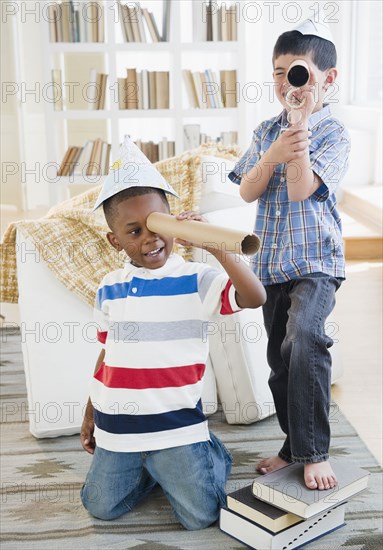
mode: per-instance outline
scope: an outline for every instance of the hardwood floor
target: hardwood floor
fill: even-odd
[[[376,261],[354,261],[347,264],[347,279],[338,292],[336,309],[333,316],[339,330],[336,336],[340,341],[344,373],[343,377],[332,387],[332,395],[334,400],[381,464],[383,459],[382,416],[382,270],[383,263]],[[10,211],[2,211],[1,222],[1,234],[12,220],[28,218],[32,219],[43,215],[44,211],[32,212],[27,214]],[[18,305],[1,304],[1,310],[7,322],[19,322]]]

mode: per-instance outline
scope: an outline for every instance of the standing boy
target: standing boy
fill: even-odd
[[[268,335],[268,360],[271,370],[269,384],[273,394],[278,420],[286,438],[278,455],[261,461],[256,468],[261,474],[281,468],[291,462],[303,462],[306,487],[313,489],[326,489],[336,485],[336,478],[328,461],[330,439],[329,418],[331,371],[331,357],[328,349],[333,342],[325,333],[325,321],[335,305],[335,293],[345,276],[345,268],[340,218],[336,208],[335,191],[347,168],[350,145],[347,132],[342,124],[332,116],[329,105],[324,103],[325,92],[336,80],[336,50],[327,27],[308,19],[295,30],[283,33],[277,40],[273,54],[273,74],[276,96],[285,109],[281,115],[265,121],[256,128],[251,146],[228,177],[240,185],[240,194],[247,202],[258,201],[255,230],[261,239],[261,248],[253,264],[254,269],[267,290],[267,301],[263,309],[265,325]],[[310,75],[308,85],[294,92],[302,106],[300,123],[283,132],[281,126],[289,107],[286,101],[288,67],[299,58],[307,63]]]
[[[124,250],[129,257],[125,266],[105,276],[97,292],[96,319],[100,327],[98,338],[103,347],[95,371],[91,393],[81,431],[81,441],[84,449],[94,456],[81,494],[82,502],[89,512],[98,518],[109,520],[128,512],[159,483],[179,520],[186,529],[200,529],[208,526],[218,518],[220,507],[225,504],[225,484],[231,468],[231,457],[221,441],[208,430],[207,420],[202,410],[201,395],[208,348],[206,329],[209,320],[215,313],[230,314],[239,309],[260,307],[265,301],[265,291],[258,279],[245,263],[221,250],[206,247],[222,264],[224,272],[199,263],[189,262],[172,253],[173,239],[150,231],[145,224],[150,212],[170,213],[166,193],[176,193],[133,143],[127,140],[123,147],[123,159],[107,179],[95,206],[102,205],[110,231],[107,235],[110,244],[118,251]],[[181,219],[202,220],[195,212],[186,212],[177,217]]]

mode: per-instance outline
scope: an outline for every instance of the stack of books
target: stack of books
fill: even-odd
[[[344,519],[346,500],[367,487],[369,473],[352,465],[345,460],[331,459],[331,464],[339,482],[335,488],[321,491],[308,489],[303,482],[304,468],[302,464],[293,463],[281,469],[257,478],[253,483],[228,494],[226,507],[220,511],[220,529],[251,548],[259,550],[278,550],[286,548],[290,550],[297,548],[345,525]]]
[[[50,37],[50,42],[104,42],[104,10],[102,0],[80,1],[66,0],[61,2],[50,2],[47,6],[47,18],[49,23]]]
[[[110,154],[111,150],[111,145],[100,139],[93,140],[87,140],[83,147],[69,146],[60,165],[57,176],[84,176],[107,175],[109,171]]]
[[[134,68],[127,68],[127,78],[118,78],[118,100],[120,109],[169,109],[170,98],[169,89],[169,71],[150,71],[146,70],[138,71]]]
[[[236,70],[221,70],[218,78],[215,72],[210,69],[200,72],[195,72],[185,69],[182,72],[185,85],[190,106],[193,108],[232,108],[237,106],[239,100],[238,96],[237,75]]]

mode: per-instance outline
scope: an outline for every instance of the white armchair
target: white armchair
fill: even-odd
[[[30,431],[36,437],[51,437],[78,433],[82,422],[83,412],[89,393],[89,386],[100,347],[95,343],[96,327],[92,320],[92,308],[62,284],[39,256],[36,246],[30,238],[24,235],[21,226],[17,232],[17,270],[23,354],[27,385]],[[261,309],[243,311],[234,315],[218,317],[210,327],[210,357],[207,368],[203,398],[205,412],[209,414],[216,411],[219,399],[227,422],[233,424],[247,424],[262,419],[273,413],[273,401],[268,385],[269,369],[266,358],[267,337],[264,329]],[[209,222],[248,230],[252,230],[255,214],[255,206],[245,204],[239,196],[238,187],[227,180],[226,175],[233,165],[233,161],[203,155],[195,169],[199,171],[190,181],[201,181],[200,209]],[[331,348],[333,359],[333,380],[339,377],[342,371],[338,342]],[[194,259],[214,264],[214,259],[203,251],[194,249]]]

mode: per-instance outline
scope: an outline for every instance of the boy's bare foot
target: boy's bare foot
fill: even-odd
[[[337,485],[337,480],[329,462],[324,460],[323,462],[306,464],[304,466],[304,478],[306,486],[310,489],[316,489],[321,490],[333,488]]]
[[[288,465],[288,463],[282,459],[278,455],[272,457],[266,458],[262,460],[258,463],[255,470],[261,474],[265,474],[282,468]]]

